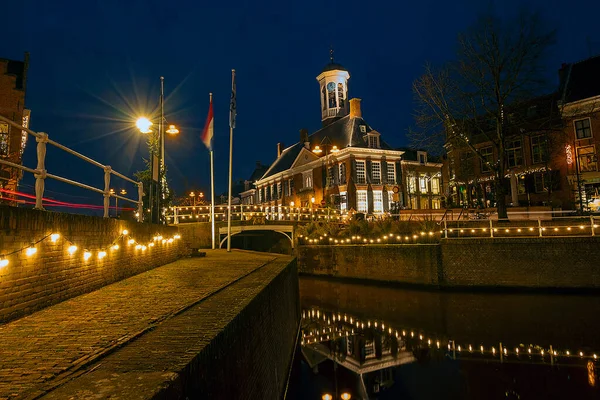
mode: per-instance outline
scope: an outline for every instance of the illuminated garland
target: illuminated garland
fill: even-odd
[[[108,255],[107,249],[114,251],[120,248],[118,243],[121,239],[124,240],[128,238],[126,242],[129,245],[135,245],[135,249],[144,251],[148,248],[153,248],[159,241],[162,245],[174,243],[173,241],[182,238],[178,233],[171,238],[167,239],[160,235],[155,235],[152,241],[146,245],[138,242],[130,236],[128,230],[124,229],[120,235],[107,246],[96,250],[98,259],[101,260]],[[34,242],[29,245],[5,254],[0,255],[0,269],[9,266],[9,260],[7,257],[23,252],[29,257],[37,253],[37,249],[36,245],[49,238],[52,243],[56,243],[61,237],[69,245],[67,251],[72,257],[80,248],[72,241],[58,233],[51,233]],[[94,253],[86,247],[83,252],[83,257],[85,261],[89,260]]]
[[[518,357],[523,354],[532,356],[534,355],[556,357],[577,358],[598,360],[598,355],[594,352],[585,352],[581,350],[573,353],[568,349],[560,350],[550,345],[549,348],[531,344],[527,346],[522,345],[509,349],[500,342],[498,347],[487,345],[474,346],[470,344],[458,344],[455,340],[438,338],[433,339],[433,335],[426,335],[421,329],[396,329],[382,321],[365,321],[346,314],[342,317],[341,313],[330,313],[322,312],[318,309],[302,310],[302,319],[309,320],[322,320],[329,325],[333,322],[342,322],[351,327],[350,331],[331,327],[309,330],[302,328],[302,345],[326,341],[357,334],[366,327],[378,330],[389,335],[393,335],[397,338],[404,337],[417,338],[424,345],[439,349],[446,347],[450,350],[460,353],[472,353],[489,354],[495,356],[501,352],[503,356],[513,355]]]

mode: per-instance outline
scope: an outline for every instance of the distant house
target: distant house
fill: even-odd
[[[402,207],[410,209],[439,209],[444,207],[443,200],[443,189],[444,185],[442,175],[442,169],[443,163],[438,158],[429,156],[426,151],[403,148],[399,149],[404,152],[401,164],[403,181],[399,188],[399,192],[400,196],[399,200]]]
[[[259,161],[257,161],[255,169],[251,175],[248,179],[244,181],[244,188],[240,195],[241,199],[241,203],[245,205],[253,205],[258,204],[258,197],[256,187],[253,185],[264,175],[268,168],[268,166],[264,165]]]
[[[402,181],[400,162],[403,151],[395,150],[384,141],[382,134],[371,127],[362,116],[360,99],[348,99],[348,80],[350,76],[345,68],[333,61],[318,75],[322,128],[311,134],[306,130],[300,130],[300,140],[288,148],[277,145],[277,158],[254,184],[256,189],[255,202],[265,207],[267,212],[282,213],[282,207],[300,207],[304,208],[327,207],[346,212],[350,210],[377,215],[388,212],[394,208],[393,189]]]
[[[12,60],[0,58],[0,115],[9,119],[25,127],[29,126],[31,111],[25,108],[27,73],[29,62],[29,54],[25,53],[24,61]],[[22,164],[22,157],[27,141],[27,133],[17,129],[5,122],[0,121],[0,158],[13,163]],[[0,164],[0,187],[7,190],[16,191],[23,171]],[[7,194],[1,193],[0,198],[6,198]]]

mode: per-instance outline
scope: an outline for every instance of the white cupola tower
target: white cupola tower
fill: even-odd
[[[348,114],[349,105],[348,102],[348,80],[350,76],[347,70],[339,64],[333,62],[333,50],[331,50],[330,61],[316,78],[319,83],[320,90],[321,108],[322,122],[324,126]]]

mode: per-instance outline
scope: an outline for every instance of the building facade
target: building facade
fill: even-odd
[[[445,204],[444,200],[442,170],[443,163],[436,158],[429,157],[427,151],[408,149],[397,149],[404,151],[403,158],[401,162],[403,181],[400,187],[399,200],[401,207],[407,209],[439,209],[444,208]]]
[[[13,121],[25,127],[29,126],[31,112],[25,106],[27,74],[30,56],[26,53],[23,61],[19,61],[0,58],[0,115]],[[13,163],[22,164],[22,157],[27,141],[27,133],[16,129],[6,122],[0,121],[0,158]],[[0,188],[9,191],[16,191],[19,182],[22,177],[22,171],[0,164]],[[1,192],[0,198],[4,200],[15,199],[9,193]]]
[[[381,133],[373,129],[362,116],[360,99],[348,99],[347,85],[350,74],[340,65],[332,62],[318,75],[322,128],[310,135],[307,130],[300,130],[300,140],[292,146],[285,148],[278,143],[278,156],[261,178],[255,182],[254,202],[263,206],[272,213],[282,212],[282,207],[292,207],[311,208],[324,207],[336,209],[343,213],[351,211],[379,215],[394,211],[399,205],[392,194],[401,186],[402,178],[401,157],[404,152],[392,149],[383,139]]]

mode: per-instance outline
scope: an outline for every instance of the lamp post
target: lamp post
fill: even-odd
[[[156,194],[156,223],[161,223],[162,219],[161,204],[165,197],[166,178],[164,174],[165,164],[165,147],[164,143],[165,137],[165,129],[164,124],[167,122],[164,116],[164,77],[160,76],[161,83],[160,100],[160,113],[158,133],[153,137],[154,141],[158,146],[158,154],[154,154],[153,145],[150,146],[151,162],[151,177],[149,198],[151,222],[153,219],[153,182],[155,182],[154,158],[156,155],[157,161],[157,170],[156,183],[157,187]],[[136,125],[141,133],[152,133],[151,127],[153,124],[148,117],[141,117],[136,121]],[[170,125],[166,132],[172,135],[178,134],[179,132],[175,125]]]

